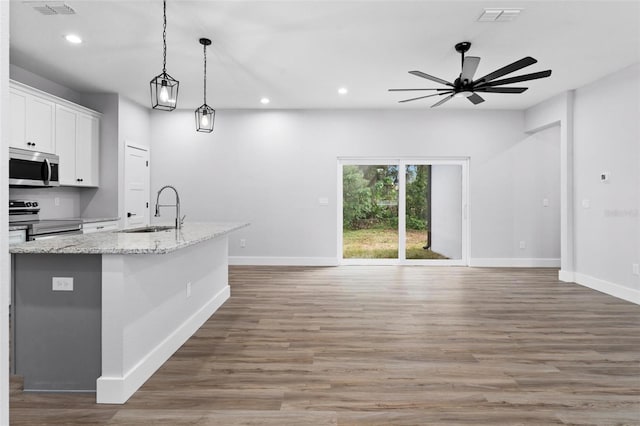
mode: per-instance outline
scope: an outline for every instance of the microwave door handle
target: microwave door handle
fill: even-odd
[[[51,165],[48,159],[47,160],[45,157],[44,162],[47,168],[46,169],[46,177],[44,178],[44,182],[46,186],[49,182],[51,177]]]

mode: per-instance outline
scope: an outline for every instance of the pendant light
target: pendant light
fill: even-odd
[[[204,56],[204,104],[195,110],[196,128],[197,131],[210,133],[213,129],[215,116],[215,110],[206,104],[206,98],[206,50],[207,46],[211,45],[211,40],[207,38],[200,38],[199,41],[203,46]]]
[[[164,18],[163,31],[163,68],[162,73],[152,79],[150,83],[151,99],[152,108],[155,109],[167,111],[171,111],[175,109],[177,105],[177,99],[179,86],[179,82],[171,77],[166,71],[166,0],[163,0],[163,14]]]

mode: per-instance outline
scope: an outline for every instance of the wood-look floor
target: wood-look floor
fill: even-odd
[[[230,267],[231,298],[125,405],[95,405],[93,394],[44,394],[22,393],[19,379],[12,380],[10,417],[14,425],[60,424],[325,425],[548,425],[555,424],[640,425],[640,307],[577,285],[558,282],[556,269],[486,269],[439,267],[348,267],[328,268],[278,267]]]

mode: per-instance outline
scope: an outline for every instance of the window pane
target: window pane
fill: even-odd
[[[361,259],[366,258],[398,259],[398,165],[343,165],[343,258]]]
[[[406,176],[406,242],[405,253],[407,259],[462,259],[462,167],[457,165],[408,165],[405,170]]]

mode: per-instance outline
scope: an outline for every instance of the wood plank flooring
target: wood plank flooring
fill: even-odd
[[[277,267],[230,267],[231,298],[125,405],[96,405],[92,394],[44,394],[22,393],[18,378],[11,382],[11,423],[17,425],[59,424],[238,425],[550,425],[554,424],[613,425],[640,425],[640,307],[577,285],[558,282],[556,269],[488,269],[408,266],[372,267],[347,266],[334,268]]]

